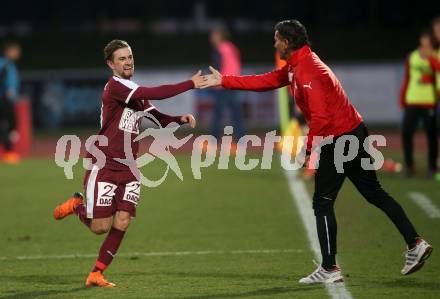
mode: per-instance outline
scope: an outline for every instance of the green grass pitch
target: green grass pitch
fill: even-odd
[[[62,171],[51,159],[29,160],[17,166],[0,165],[0,298],[329,298],[323,285],[304,286],[297,284],[298,279],[314,270],[313,257],[302,222],[293,202],[283,170],[274,159],[272,170],[239,171],[235,169],[219,170],[214,166],[202,170],[202,180],[193,180],[188,156],[178,156],[184,177],[183,183],[171,173],[160,187],[152,189],[143,188],[137,217],[131,224],[118,256],[106,272],[106,277],[118,285],[115,289],[84,288],[84,281],[93,265],[103,237],[93,235],[73,215],[56,223],[51,216],[54,206],[68,197],[73,191],[82,189],[83,170],[76,167],[74,180],[66,180]],[[400,271],[403,264],[404,243],[397,231],[381,212],[362,199],[348,180],[339,194],[336,206],[338,222],[338,258],[346,278],[346,285],[354,298],[440,298],[440,260],[436,251],[440,244],[440,219],[428,219],[423,211],[408,199],[408,192],[417,191],[426,194],[440,207],[440,182],[429,181],[421,177],[409,180],[390,174],[381,174],[383,186],[402,204],[420,233],[436,248],[433,255],[421,271],[407,277],[401,276]],[[158,176],[163,164],[154,162],[149,170],[143,172]],[[308,182],[309,193],[313,190],[313,184]]]

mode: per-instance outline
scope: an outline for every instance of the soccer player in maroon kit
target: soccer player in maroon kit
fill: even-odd
[[[400,205],[388,194],[384,191],[377,178],[375,170],[365,170],[361,164],[361,159],[372,159],[362,146],[369,133],[359,113],[350,102],[339,81],[327,65],[322,62],[316,54],[312,52],[305,27],[297,20],[280,21],[275,27],[275,47],[286,64],[284,67],[265,74],[244,76],[223,76],[216,70],[211,67],[212,74],[207,75],[202,87],[220,86],[230,89],[261,91],[271,90],[290,85],[293,91],[296,102],[303,113],[310,128],[306,145],[307,158],[313,150],[320,150],[319,164],[315,177],[315,190],[313,198],[313,207],[316,219],[317,230],[322,257],[322,264],[311,274],[299,280],[302,284],[343,282],[342,270],[336,265],[336,240],[337,228],[334,205],[338,192],[347,176],[367,201],[382,210],[394,224],[401,234],[407,244],[406,261],[401,273],[407,275],[420,269],[432,251],[432,247],[419,236]],[[337,172],[335,162],[335,145],[338,138],[344,138],[348,135],[355,136],[361,145],[357,156],[351,161],[344,163],[344,173]],[[312,142],[315,136],[327,137],[334,136],[333,143],[315,146]]]
[[[159,121],[163,128],[173,121],[179,124],[189,123],[191,127],[195,127],[195,118],[189,114],[181,116],[169,116],[158,111],[149,101],[169,98],[194,88],[200,87],[203,79],[200,71],[189,80],[173,85],[164,85],[156,87],[143,87],[130,80],[134,72],[134,58],[130,47],[125,41],[113,40],[103,49],[106,62],[113,74],[104,88],[102,99],[101,120],[101,128],[98,134],[106,137],[108,141],[108,146],[102,146],[95,144],[96,148],[104,153],[106,162],[103,168],[96,163],[85,173],[84,186],[87,200],[84,204],[82,193],[76,193],[70,199],[56,207],[54,211],[54,218],[59,220],[74,213],[94,234],[108,234],[102,245],[94,267],[86,281],[86,286],[112,287],[116,285],[106,280],[102,273],[109,265],[116,254],[132,217],[135,217],[140,191],[140,183],[135,174],[131,172],[128,165],[121,164],[118,159],[127,159],[124,150],[124,135],[130,134],[133,153],[135,160],[138,148],[138,142],[132,142],[139,135],[139,117],[135,112],[140,111],[147,112]],[[89,153],[87,158],[93,158]]]

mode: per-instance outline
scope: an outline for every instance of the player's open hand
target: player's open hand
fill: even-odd
[[[191,77],[192,82],[193,81],[195,89],[196,88],[201,88],[204,84],[205,81],[206,83],[206,79],[204,75],[203,77],[201,70],[199,70],[196,74]]]
[[[209,68],[211,72],[211,74],[203,76],[205,80],[203,83],[201,88],[205,88],[219,86],[222,84],[222,76],[220,72],[211,66]]]
[[[186,115],[181,116],[180,121],[183,123],[187,123],[192,127],[190,128],[195,128],[196,124],[196,121],[193,115],[190,114],[186,114]]]

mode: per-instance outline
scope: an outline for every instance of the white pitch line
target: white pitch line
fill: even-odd
[[[293,200],[297,208],[305,228],[310,245],[311,248],[317,260],[321,260],[321,256],[320,247],[317,235],[315,216],[314,216],[311,199],[304,183],[298,176],[297,171],[289,171],[285,170]],[[344,283],[337,283],[333,284],[325,284],[327,291],[332,299],[349,299],[353,298],[351,294],[346,287]]]
[[[429,218],[440,218],[440,211],[439,207],[434,204],[430,198],[423,194],[419,192],[409,192],[408,195],[416,205],[424,211]]]
[[[253,250],[235,250],[227,251],[217,250],[195,251],[157,252],[144,252],[122,253],[116,255],[122,257],[137,257],[141,256],[148,257],[175,256],[189,256],[212,255],[235,255],[258,254],[277,254],[300,253],[304,251],[300,249],[257,249]],[[25,256],[0,256],[0,261],[9,260],[48,260],[69,259],[96,258],[98,254],[68,254],[64,255],[47,255]]]

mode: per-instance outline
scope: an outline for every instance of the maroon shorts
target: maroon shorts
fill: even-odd
[[[104,168],[100,170],[98,167],[94,166],[92,170],[87,171],[84,178],[84,188],[86,196],[86,209],[88,218],[105,218],[110,217],[115,214],[116,211],[128,211],[132,217],[136,217],[136,209],[140,196],[140,183],[132,173],[130,170],[113,170]]]

